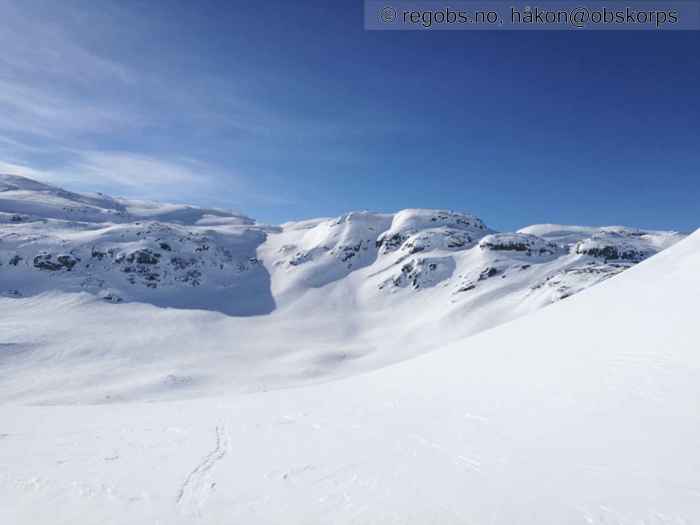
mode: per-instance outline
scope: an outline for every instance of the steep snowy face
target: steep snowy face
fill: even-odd
[[[458,250],[472,246],[474,242],[490,231],[479,218],[475,216],[440,210],[426,210],[408,209],[398,212],[393,218],[390,229],[383,233],[377,240],[377,245],[380,249],[382,254],[388,254],[398,250],[409,255],[420,252],[436,249]]]
[[[346,282],[348,277],[363,268],[370,266],[376,259],[377,250],[376,243],[377,236],[387,228],[391,220],[391,215],[365,212],[353,212],[334,219],[320,219],[283,224],[279,232],[270,233],[265,244],[261,248],[258,253],[271,275],[271,289],[278,307],[284,307],[316,290]],[[350,296],[347,304],[351,303]]]
[[[380,257],[380,266],[375,274],[380,280],[377,286],[378,290],[394,292],[398,289],[407,288],[415,290],[431,288],[452,278],[461,254],[475,246],[479,239],[491,232],[479,218],[471,215],[442,210],[424,210],[408,209],[397,213],[394,217],[390,228],[377,239]]]
[[[302,287],[318,288],[344,277],[353,271],[371,264],[377,257],[376,239],[389,225],[391,216],[366,212],[352,212],[335,219],[316,222],[293,223],[286,226],[276,239],[270,241],[273,250],[267,250],[267,257],[271,258],[273,268],[291,274],[291,279],[282,279],[280,291]]]
[[[365,212],[353,212],[331,220],[286,224],[281,234],[270,235],[264,257],[265,261],[271,266],[275,291],[289,299],[297,298],[305,289],[323,287],[347,277],[353,276],[351,295],[368,283],[376,282],[379,290],[391,285],[402,287],[410,285],[414,287],[429,286],[448,278],[456,265],[450,254],[470,248],[489,231],[480,219],[470,215],[440,210],[408,209],[394,214],[377,214]]]

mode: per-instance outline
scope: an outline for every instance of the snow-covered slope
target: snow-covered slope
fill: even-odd
[[[56,290],[71,292],[86,291],[111,302],[136,301],[171,307],[216,309],[231,315],[247,315],[268,313],[275,307],[269,289],[269,276],[256,258],[256,249],[265,239],[264,228],[254,227],[254,221],[241,215],[189,206],[116,199],[102,195],[94,196],[80,195],[20,177],[3,175],[0,182],[0,295],[18,297]],[[207,286],[199,288],[203,280]]]
[[[209,209],[192,206],[115,198],[102,194],[79,194],[21,176],[0,174],[0,210],[5,214],[12,214],[11,220],[22,222],[24,214],[34,219],[55,219],[66,221],[123,223],[144,220],[156,220],[181,224],[214,223],[245,224],[250,225],[255,222],[242,215],[215,209]]]
[[[620,227],[597,228],[538,225],[513,233],[496,233],[473,215],[439,210],[407,209],[391,215],[356,211],[333,219],[319,219],[274,226],[261,225],[242,215],[219,210],[79,194],[20,177],[0,175],[0,343],[6,346],[0,358],[0,400],[43,402],[93,402],[191,397],[204,394],[257,391],[352,375],[406,359],[537,310],[617,274],[683,238],[679,233],[639,230]]]
[[[16,524],[97,523],[201,523],[214,524],[429,523],[615,525],[672,525],[700,523],[700,355],[697,342],[697,306],[700,302],[700,230],[683,241],[601,285],[527,316],[416,359],[339,381],[240,396],[226,395],[187,401],[63,407],[0,406],[0,522]],[[488,239],[480,256],[492,254],[493,247],[506,246],[524,257],[549,246],[526,235]],[[13,359],[13,354],[38,352],[37,347],[26,347],[14,334],[3,350],[3,360]],[[72,299],[61,296],[63,310],[73,308]],[[212,327],[208,320],[200,317],[202,334]],[[13,324],[2,318],[4,338]],[[103,305],[114,316],[116,305]],[[17,303],[30,310],[37,305]]]

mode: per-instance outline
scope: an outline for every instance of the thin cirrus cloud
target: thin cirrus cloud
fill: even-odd
[[[0,161],[0,173],[26,176],[54,184],[71,184],[95,190],[111,190],[127,196],[145,196],[156,194],[168,198],[175,198],[183,192],[196,190],[205,193],[215,191],[217,171],[205,163],[190,159],[179,159],[167,160],[129,152],[109,151],[74,151],[71,156],[73,160],[63,165],[49,168],[37,168],[19,161],[15,162]],[[242,190],[229,176],[229,188]]]
[[[82,46],[63,22],[70,14],[68,5],[52,4],[30,0],[21,3],[5,0],[0,0],[0,10],[4,21],[0,35],[0,43],[4,50],[0,62],[5,70],[10,69],[12,74],[36,75],[41,74],[49,76],[54,80],[68,80],[73,83],[88,83],[93,80],[107,77],[124,82],[130,82],[132,78],[128,68],[118,62],[99,56]],[[90,20],[82,20],[84,24]]]
[[[304,174],[308,168],[319,169],[319,162],[358,161],[341,146],[358,137],[367,137],[365,120],[376,126],[377,118],[368,118],[368,108],[344,105],[347,126],[339,126],[337,115],[331,118],[323,110],[304,111],[289,103],[286,92],[279,96],[264,90],[278,82],[278,74],[241,60],[231,70],[201,64],[201,50],[174,44],[153,49],[153,42],[169,42],[174,31],[168,19],[140,14],[129,3],[105,1],[97,9],[93,2],[12,1],[0,0],[0,105],[0,170],[37,178],[78,191],[101,191],[111,194],[241,208],[253,215],[278,220],[282,209],[291,210],[305,190],[288,181],[287,173]]]
[[[101,86],[125,87],[134,82],[134,74],[125,66],[115,61],[101,57],[84,48],[61,23],[61,13],[51,11],[49,5],[30,1],[21,3],[0,0],[0,12],[3,22],[0,32],[0,48],[4,49],[0,57],[0,111],[4,118],[0,119],[0,130],[4,133],[68,138],[72,134],[114,129],[117,124],[125,125],[129,122],[141,122],[142,118],[131,109],[100,95]]]
[[[188,114],[198,119],[199,127],[207,124],[201,118],[208,113],[180,92],[168,103],[167,80],[91,51],[83,33],[76,31],[75,20],[80,19],[86,34],[90,32],[90,18],[100,16],[87,10],[73,11],[67,6],[31,0],[21,3],[0,0],[0,47],[4,50],[0,57],[0,172],[27,176],[58,184],[74,184],[78,189],[106,191],[118,194],[170,198],[182,198],[196,189],[204,194],[216,195],[216,186],[224,179],[227,189],[242,193],[245,186],[240,175],[196,159],[179,143],[171,144],[176,153],[168,153],[162,146],[149,152],[148,140],[134,140],[165,129],[166,142],[172,132],[187,128]],[[181,115],[178,123],[163,117],[163,113]],[[179,111],[161,112],[171,102]],[[154,99],[162,105],[157,108],[149,107]]]
[[[99,179],[104,183],[120,186],[130,190],[164,186],[172,184],[182,188],[192,188],[199,184],[205,186],[211,183],[212,168],[204,163],[190,159],[168,160],[127,152],[82,151],[76,152],[77,160],[64,169],[66,177],[72,177],[85,183]]]
[[[74,135],[105,131],[128,127],[143,121],[143,118],[123,108],[111,108],[85,102],[71,96],[64,96],[46,89],[18,82],[10,82],[0,77],[0,112],[4,117],[0,124],[0,131],[11,134],[21,134],[25,136],[36,136],[43,139],[52,138],[64,141]]]

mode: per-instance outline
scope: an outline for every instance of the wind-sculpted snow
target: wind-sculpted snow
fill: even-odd
[[[64,402],[192,396],[215,391],[256,391],[351,375],[403,360],[542,308],[610,278],[682,239],[682,234],[617,227],[600,228],[538,224],[514,233],[496,233],[474,215],[443,210],[406,209],[397,213],[350,212],[339,217],[287,223],[277,227],[262,225],[240,214],[177,204],[165,204],[75,193],[19,177],[0,177],[0,322],[6,322],[4,336],[15,351],[2,365],[0,397]],[[22,379],[26,373],[34,376],[31,389]],[[273,374],[267,365],[278,363]]]

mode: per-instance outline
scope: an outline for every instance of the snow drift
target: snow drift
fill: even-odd
[[[697,350],[697,305],[700,301],[700,231],[616,277],[567,300],[429,354],[352,378],[292,389],[155,404],[141,403],[64,407],[0,406],[0,518],[3,523],[287,523],[291,524],[348,523],[635,524],[687,524],[700,522],[700,355]],[[518,237],[505,239],[504,246],[529,243]]]

